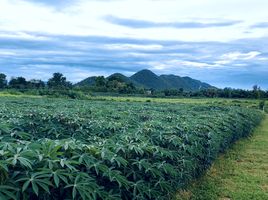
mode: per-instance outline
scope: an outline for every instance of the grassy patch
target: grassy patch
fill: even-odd
[[[266,118],[250,138],[239,141],[225,154],[219,157],[205,176],[191,185],[187,190],[181,191],[178,194],[177,199],[187,200],[191,199],[198,200],[216,200],[214,199],[227,200],[231,199],[238,200],[248,200],[252,199],[257,200],[261,200],[268,199],[268,150],[267,146],[268,142],[268,118],[266,115]]]
[[[258,105],[260,100],[252,99],[234,99],[214,98],[160,98],[140,97],[125,97],[105,96],[98,96],[94,97],[90,97],[90,99],[95,100],[111,101],[130,102],[145,102],[166,103],[177,103],[198,104],[207,104],[226,105],[238,106],[251,107],[258,108]]]

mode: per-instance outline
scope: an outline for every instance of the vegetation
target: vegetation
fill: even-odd
[[[67,78],[62,75],[64,74],[58,73],[54,73],[52,78],[49,79],[47,83],[48,87],[48,88],[57,89],[62,89],[71,88],[72,86],[72,84],[65,79]]]
[[[105,78],[102,76],[91,78],[88,79],[83,81],[82,83],[78,83],[76,86],[76,88],[78,88],[82,90],[90,90],[94,92],[111,92],[125,94],[131,94],[136,93],[139,91],[138,90],[134,85],[133,83],[128,81],[118,74],[115,74],[107,78]],[[88,84],[90,82],[93,84]]]
[[[2,73],[0,73],[0,89],[5,88],[7,85],[6,75]]]
[[[143,102],[164,103],[172,103],[177,104],[175,103],[186,104],[190,104],[194,105],[199,104],[207,105],[222,106],[233,106],[244,107],[248,108],[259,109],[268,113],[268,108],[265,102],[267,102],[265,100],[251,99],[237,99],[215,98],[157,98],[151,97],[119,96],[91,96],[87,99],[96,100],[106,101],[127,102]]]
[[[252,90],[245,90],[228,88],[218,89],[202,82],[186,77],[180,77],[172,75],[163,75],[159,76],[148,70],[143,70],[130,77],[127,77],[118,73],[112,75],[106,78],[102,76],[94,77],[90,77],[74,85],[70,82],[60,73],[54,73],[52,77],[46,82],[34,79],[28,81],[23,77],[14,77],[8,82],[5,74],[0,74],[0,90],[12,93],[20,93],[32,95],[37,95],[55,97],[60,97],[79,98],[86,99],[88,95],[96,94],[98,95],[103,94],[112,96],[119,95],[132,96],[172,98],[176,97],[185,98],[233,98],[260,99],[264,99],[268,98],[268,91],[261,90],[259,86],[255,85]]]
[[[1,97],[0,120],[0,177],[0,199],[110,199],[168,199],[172,198],[177,188],[182,188],[190,181],[203,174],[217,156],[228,148],[237,140],[250,134],[253,129],[261,120],[263,116],[261,112],[256,110],[237,106],[226,106],[158,103],[150,102],[146,103],[101,101],[86,101],[55,99]]]
[[[65,89],[70,89],[72,88],[72,84],[68,81],[66,79],[61,73],[54,73],[52,78],[50,78],[46,84],[44,81],[40,80],[33,79],[28,81],[23,77],[12,77],[10,81],[8,82],[5,74],[0,74],[0,89],[19,89],[22,91],[25,89],[32,89],[30,90],[39,89],[43,89],[45,88],[62,90]]]
[[[257,200],[261,200],[268,199],[268,180],[267,171],[268,161],[267,157],[268,153],[267,145],[268,139],[268,115],[262,123],[261,126],[256,129],[252,137],[239,141],[225,154],[220,156],[214,163],[211,168],[206,174],[206,175],[192,184],[185,190],[181,190],[178,194],[178,200],[206,200],[225,199],[248,200],[252,199]]]
[[[263,100],[259,102],[259,109],[263,111],[267,110],[266,109],[265,100]]]
[[[207,84],[197,80],[192,79],[188,77],[183,77],[172,75],[163,75],[159,76],[153,73],[152,71],[148,70],[142,70],[129,77],[127,77],[119,73],[116,73],[110,76],[106,79],[102,77],[104,81],[103,81],[101,85],[104,86],[105,84],[105,80],[109,82],[111,78],[122,83],[131,84],[137,88],[138,89],[144,88],[144,89],[152,91],[159,91],[169,89],[175,90],[196,91],[202,89],[215,88]],[[90,86],[94,86],[96,78],[100,78],[101,77],[90,77],[76,84],[76,86],[81,87]],[[140,90],[136,91],[137,92]]]

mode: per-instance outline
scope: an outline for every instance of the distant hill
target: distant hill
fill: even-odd
[[[132,80],[128,77],[120,73],[115,73],[106,78],[109,80],[116,80],[120,82],[132,82]]]
[[[171,88],[178,89],[178,87],[182,88],[186,91],[196,91],[202,89],[206,89],[214,87],[208,84],[195,79],[193,79],[189,77],[182,77],[174,75],[161,75],[160,78],[164,80],[169,85],[166,87]]]
[[[108,80],[116,80],[120,82],[132,83],[137,87],[143,87],[149,89],[163,90],[166,89],[178,89],[183,88],[185,92],[186,91],[196,91],[201,89],[216,88],[208,84],[195,79],[193,79],[189,77],[182,77],[174,75],[161,75],[159,76],[149,70],[145,69],[140,71],[129,77],[126,76],[120,73],[117,73],[113,74],[106,78]],[[90,86],[94,85],[96,77],[90,77],[76,84],[78,86]]]
[[[138,83],[145,88],[150,88],[157,89],[159,90],[168,88],[164,81],[158,76],[151,71],[146,69],[144,70],[142,70],[136,73],[130,77],[131,80]]]
[[[83,87],[86,86],[91,86],[95,84],[95,79],[96,81],[97,76],[91,76],[93,77],[89,77],[81,81],[74,85]]]

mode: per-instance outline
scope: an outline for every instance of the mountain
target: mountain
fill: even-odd
[[[161,90],[168,89],[178,89],[183,88],[185,92],[186,91],[197,91],[201,89],[216,88],[208,84],[195,79],[193,79],[189,77],[182,77],[174,75],[161,75],[159,76],[147,69],[145,69],[140,71],[129,77],[126,76],[120,73],[117,73],[113,74],[106,78],[108,80],[116,80],[120,82],[132,83],[137,87],[143,87],[149,89]],[[90,86],[94,85],[96,77],[90,77],[76,84],[78,86]]]
[[[128,82],[126,83],[132,82],[130,78],[120,73],[115,73],[113,74],[108,77],[107,76],[107,80],[116,80],[120,82]]]
[[[182,88],[186,91],[196,91],[202,89],[206,89],[214,87],[206,83],[204,83],[198,80],[193,79],[189,77],[182,77],[174,75],[162,75],[158,76],[151,71],[146,69],[138,72],[131,76],[130,79],[138,83],[144,87],[145,88],[151,88],[159,90],[170,89],[178,89]]]
[[[82,87],[86,86],[90,86],[94,85],[96,80],[97,76],[91,76],[93,77],[89,77],[81,81],[74,85]]]
[[[186,91],[196,91],[202,89],[206,89],[214,87],[206,83],[202,82],[198,80],[193,79],[189,77],[183,77],[172,75],[161,75],[160,78],[164,80],[168,84],[167,88],[171,88],[176,89],[182,88]]]
[[[136,73],[130,77],[131,80],[138,83],[142,86],[146,88],[151,88],[160,90],[162,89],[166,89],[167,87],[167,86],[163,80],[158,76],[151,71],[146,69],[145,69]]]

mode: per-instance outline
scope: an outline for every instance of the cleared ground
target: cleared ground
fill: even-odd
[[[216,160],[210,170],[206,174],[205,176],[193,184],[189,189],[178,193],[178,199],[189,200],[187,199],[213,200],[217,199],[224,200],[264,200],[268,199],[268,115],[262,123],[255,131],[252,137],[238,141],[234,146],[223,155]]]

